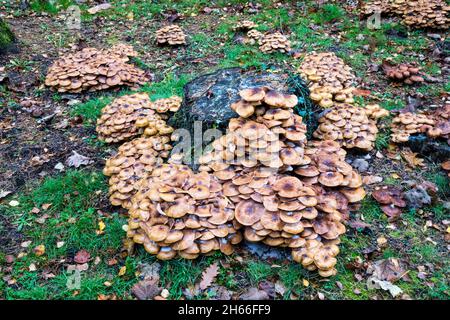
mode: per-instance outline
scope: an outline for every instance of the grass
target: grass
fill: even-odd
[[[96,14],[103,19],[127,24],[126,30],[118,32],[112,27],[105,27],[109,33],[103,44],[112,44],[127,38],[138,39],[140,32],[148,38],[165,18],[162,14],[174,9],[185,16],[179,23],[190,32],[188,46],[168,54],[155,48],[150,42],[141,45],[140,51],[153,54],[132,60],[140,68],[155,73],[156,80],[139,89],[148,93],[153,100],[174,95],[182,95],[185,84],[196,76],[198,71],[207,72],[226,67],[239,67],[263,70],[278,66],[293,71],[302,60],[281,54],[263,54],[254,46],[236,43],[232,26],[244,16],[259,24],[258,30],[265,32],[277,30],[290,36],[293,49],[300,52],[333,50],[349,64],[359,76],[366,76],[369,61],[378,64],[390,56],[395,63],[412,61],[417,53],[425,52],[432,42],[423,32],[410,31],[395,22],[383,23],[380,30],[370,30],[337,5],[329,4],[318,7],[310,3],[287,8],[268,0],[258,1],[264,7],[250,16],[245,9],[243,15],[211,13],[212,20],[221,19],[214,29],[207,21],[195,18],[205,6],[216,8],[246,3],[240,0],[196,1],[146,1],[112,0],[112,9]],[[10,277],[16,281],[12,286],[0,281],[0,297],[8,299],[96,299],[101,295],[131,300],[131,288],[139,279],[141,265],[158,262],[139,247],[130,257],[121,249],[125,233],[122,228],[128,219],[120,210],[107,205],[107,179],[96,169],[69,171],[41,181],[36,179],[15,197],[21,204],[17,207],[1,206],[0,209],[31,244],[28,248],[18,248],[21,257],[14,263]],[[238,293],[251,286],[258,287],[262,281],[280,282],[287,288],[283,298],[312,299],[321,291],[328,299],[368,299],[374,296],[386,299],[390,298],[386,292],[368,290],[365,281],[356,281],[354,271],[347,266],[357,259],[367,262],[393,257],[408,261],[410,282],[401,280],[397,284],[412,297],[422,299],[449,299],[448,278],[449,268],[445,245],[429,243],[425,238],[440,239],[443,235],[430,228],[427,234],[422,231],[425,220],[417,210],[406,210],[395,230],[387,229],[388,219],[369,195],[362,202],[357,214],[372,227],[361,230],[349,229],[343,238],[337,267],[339,274],[331,279],[321,279],[316,273],[307,271],[298,264],[280,260],[261,261],[253,256],[244,256],[244,262],[238,262],[235,255],[228,257],[218,254],[191,261],[177,259],[169,262],[158,261],[160,265],[161,286],[169,290],[170,298],[179,299],[200,280],[202,272],[212,263],[218,262],[219,270],[216,283]],[[90,100],[70,107],[69,115],[82,116],[87,126],[94,126],[102,108],[116,97],[132,92],[123,90],[112,94],[99,93],[91,96]],[[81,272],[81,286],[77,290],[66,287],[74,275],[68,268],[75,254],[83,248],[91,254],[88,270]],[[407,103],[387,85],[384,91],[372,90],[373,96],[380,100],[381,106],[389,110],[403,108]],[[448,180],[439,168],[432,167],[422,175],[424,179],[434,182],[438,186],[440,199],[446,201],[450,193]],[[31,9],[37,12],[59,13],[74,1],[60,0],[52,2],[33,0]],[[405,88],[433,97],[449,89],[449,82]],[[448,211],[442,201],[423,209],[436,224],[448,218]],[[66,48],[73,40],[70,33],[46,34],[46,40],[55,48]],[[377,150],[387,149],[390,131],[384,128],[378,135],[375,145]],[[436,267],[425,282],[418,277],[417,266],[429,263]],[[0,97],[11,107],[18,107],[5,85],[0,85]],[[10,66],[27,72],[35,66],[26,60],[15,60]],[[422,63],[424,70],[434,76],[440,75],[439,64]],[[135,21],[156,22],[143,31],[127,19],[132,12]],[[376,238],[386,236],[389,245],[386,249],[377,248]],[[95,17],[86,14],[86,6],[82,5],[82,20],[90,24]],[[37,256],[32,252],[34,247],[42,244],[46,249],[45,255]],[[210,298],[214,293],[207,290],[203,294],[193,295],[193,299]],[[398,185],[401,181],[387,176],[383,183]],[[93,146],[98,146],[94,134],[84,141]],[[44,224],[35,221],[44,214],[48,216]],[[0,249],[0,263],[4,263],[6,253]],[[99,235],[99,222],[105,223],[105,230]],[[127,267],[124,275],[118,275],[120,267]],[[59,102],[62,98],[56,93],[52,101]],[[111,258],[116,258],[117,264],[107,264]],[[374,247],[370,259],[365,252]],[[38,271],[29,271],[32,264],[36,265]],[[389,127],[389,119],[384,119],[382,124]],[[49,26],[43,23],[40,30],[45,31]],[[37,214],[31,213],[34,207],[41,211]],[[44,209],[46,203],[52,203],[48,209]],[[331,36],[331,30],[340,37]],[[298,14],[292,15],[293,7]],[[164,62],[158,60],[160,53]],[[6,275],[0,271],[0,278]],[[361,104],[371,102],[362,100]],[[46,280],[48,274],[54,275]]]

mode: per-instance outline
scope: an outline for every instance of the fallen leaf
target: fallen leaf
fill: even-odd
[[[0,190],[0,199],[4,198],[13,192],[6,190]]]
[[[251,287],[244,293],[239,297],[239,300],[267,300],[269,299],[269,295],[263,290],[259,290],[258,288],[252,287]]]
[[[215,280],[218,274],[219,269],[217,263],[214,263],[209,266],[203,271],[201,280],[199,284],[199,289],[204,290],[210,286]]]
[[[132,287],[132,293],[140,300],[145,300],[152,299],[160,293],[162,289],[163,288],[159,287],[157,281],[154,279],[147,279],[139,282]]]
[[[305,279],[304,280],[303,278],[302,283],[304,287],[308,287],[309,285],[309,281]]]
[[[32,241],[25,241],[21,243],[21,247],[24,248],[30,247],[28,246],[30,245]]]
[[[77,151],[72,151],[72,155],[66,160],[66,164],[70,167],[74,167],[77,168],[81,166],[82,165],[87,165],[93,162],[91,159],[76,152]]]
[[[118,276],[122,276],[125,275],[127,269],[126,266],[123,266],[119,269]]]
[[[104,230],[106,226],[104,222],[103,221],[99,221],[98,224],[98,230],[95,232],[99,235],[104,233]]]
[[[111,8],[112,7],[110,3],[103,3],[98,5],[97,5],[88,9],[87,12],[92,15],[98,13],[98,12],[106,10]]]
[[[90,258],[90,253],[83,249],[77,252],[74,258],[74,261],[79,264],[83,264],[88,262]]]
[[[44,203],[46,204],[42,204],[41,208],[44,210],[46,210],[50,208],[52,204],[50,203]]]
[[[117,264],[119,262],[114,258],[110,258],[112,259],[108,260],[107,264],[109,265],[107,266],[112,266]]]
[[[45,254],[45,246],[41,244],[41,245],[36,246],[33,250],[34,254],[37,256],[43,256],[41,255]]]
[[[13,200],[9,202],[9,206],[14,207],[18,206],[20,204],[17,200]]]
[[[367,281],[367,288],[370,289],[381,289],[387,291],[391,294],[391,296],[395,298],[396,297],[400,294],[403,293],[402,289],[388,281],[382,280],[380,280],[375,277],[369,277]]]
[[[390,282],[394,282],[401,278],[405,273],[405,269],[404,271],[403,265],[399,259],[391,258],[387,258],[389,259],[384,259],[376,261],[372,265],[368,267],[367,272],[375,277],[380,280],[385,280]]]
[[[278,280],[275,284],[275,292],[281,296],[285,296],[283,295],[285,294],[287,289],[286,288],[283,283],[282,283],[279,281]]]
[[[403,159],[407,162],[408,166],[409,166],[414,169],[414,168],[419,167],[425,167],[424,159],[420,158],[417,156],[418,154],[411,151],[412,150],[407,149],[402,151],[400,153]]]
[[[32,262],[29,266],[29,268],[28,268],[30,272],[33,272],[37,270],[37,268],[35,264],[33,263]]]

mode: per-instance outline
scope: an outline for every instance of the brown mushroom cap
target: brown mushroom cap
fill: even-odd
[[[148,232],[148,237],[152,240],[156,242],[164,241],[168,235],[169,233],[169,227],[165,225],[155,225],[151,227],[149,233]]]
[[[239,223],[245,226],[250,226],[260,220],[262,216],[266,211],[263,205],[256,203],[252,201],[247,200],[239,202],[235,209],[235,217]]]
[[[266,92],[265,88],[259,87],[254,87],[256,88],[251,88],[240,90],[239,94],[243,100],[250,102],[258,102],[263,100],[266,93]]]
[[[329,172],[324,172],[320,174],[318,180],[322,185],[330,187],[335,187],[341,185],[344,179],[343,175],[341,173],[332,171],[327,171]]]
[[[283,222],[282,222],[278,213],[270,212],[266,212],[266,213],[262,215],[260,221],[264,228],[267,229],[276,231],[280,231],[282,230]]]
[[[290,198],[297,197],[299,194],[299,190],[302,186],[301,182],[298,178],[290,176],[286,176],[277,180],[273,186],[273,189],[278,192],[279,195],[283,197]]]

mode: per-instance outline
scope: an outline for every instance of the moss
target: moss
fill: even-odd
[[[0,51],[7,49],[15,40],[14,34],[12,32],[6,23],[1,18],[0,20]]]

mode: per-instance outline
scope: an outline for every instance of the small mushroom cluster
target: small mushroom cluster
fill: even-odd
[[[401,113],[393,119],[391,129],[391,138],[394,143],[399,143],[408,142],[410,135],[418,133],[426,133],[429,137],[434,138],[438,137],[442,135],[442,130],[436,127],[436,123],[433,118],[424,114],[419,114],[409,112]]]
[[[349,104],[335,104],[332,108],[325,110],[325,114],[319,119],[319,125],[317,129],[313,134],[314,137],[321,140],[332,140],[338,142],[341,146],[349,149],[356,148],[366,151],[371,151],[374,147],[374,143],[378,129],[375,121],[370,119],[366,113],[365,109]]]
[[[138,189],[138,182],[143,178],[152,172],[155,167],[163,163],[163,158],[167,158],[172,147],[170,144],[170,138],[167,134],[162,136],[142,137],[134,139],[121,145],[118,149],[118,153],[107,160],[103,172],[105,175],[110,177],[109,182],[110,203],[115,206],[121,206],[128,209],[131,207],[131,200]]]
[[[386,117],[390,115],[390,112],[387,110],[383,108],[378,104],[369,104],[364,107],[364,110],[369,119],[376,120],[380,119],[381,118]]]
[[[248,38],[244,39],[244,43],[247,43],[253,45],[256,43],[260,43],[261,40],[264,36],[264,34],[258,30],[252,29],[247,32],[247,37]]]
[[[139,183],[140,189],[133,198],[131,207],[129,211],[130,216],[128,224],[127,237],[132,239],[134,243],[143,244],[146,251],[162,260],[168,260],[179,256],[185,259],[195,259],[201,254],[208,254],[216,250],[228,255],[234,252],[234,245],[242,241],[242,235],[238,231],[240,226],[234,219],[234,210],[225,196],[224,198],[222,185],[213,175],[203,172],[195,174],[187,166],[171,164],[163,164],[154,168],[151,174]]]
[[[279,168],[285,166],[304,164],[303,149],[306,142],[306,127],[300,116],[293,113],[293,109],[297,104],[298,100],[296,96],[282,93],[263,87],[246,89],[240,91],[241,100],[234,103],[230,107],[241,116],[230,120],[227,134],[213,142],[214,151],[206,157],[201,159],[201,163],[208,163],[212,161],[216,163],[238,164],[250,168],[260,164],[272,168]]]
[[[310,98],[323,108],[327,108],[331,106],[333,101],[349,103],[354,103],[352,91],[355,89],[353,87],[356,77],[349,66],[345,64],[343,60],[335,55],[333,52],[323,52],[319,53],[313,52],[306,55],[298,71],[304,79],[308,82],[308,86],[311,92]]]
[[[279,32],[274,32],[276,33],[271,33],[263,35],[259,40],[259,49],[264,53],[269,53],[278,52],[285,53],[291,51],[291,44],[287,36],[284,35]]]
[[[156,31],[156,42],[161,45],[169,45],[174,46],[186,44],[186,36],[183,30],[177,25],[168,25]]]
[[[94,91],[117,87],[125,85],[134,88],[148,81],[145,72],[128,63],[129,59],[128,57],[137,55],[133,48],[124,44],[120,44],[105,50],[99,50],[95,48],[86,48],[73,54],[69,54],[62,57],[53,63],[50,67],[46,76],[45,85],[52,87],[59,92],[63,92],[78,93],[82,91]]]
[[[362,7],[362,12],[366,15],[377,13],[400,16],[403,24],[411,27],[420,28],[447,29],[450,23],[449,12],[450,14],[450,6],[444,0],[387,0],[375,0],[364,3]]]
[[[404,199],[404,195],[401,189],[393,186],[383,186],[385,187],[378,188],[372,192],[372,196],[377,202],[381,204],[381,209],[389,218],[394,219],[399,217],[402,212],[402,208],[406,207],[406,202]]]
[[[420,70],[420,68],[408,63],[404,63],[397,65],[393,65],[385,61],[382,65],[383,70],[387,77],[395,81],[399,82],[403,82],[410,85],[416,83],[420,83],[424,82],[423,74]]]
[[[431,112],[431,116],[435,121],[435,130],[434,134],[438,133],[440,137],[447,139],[447,142],[450,146],[450,103],[448,100],[444,105],[438,108],[432,113]],[[427,132],[429,136],[431,135]]]
[[[250,20],[242,20],[237,23],[236,26],[233,27],[233,30],[238,31],[248,31],[256,28],[258,25],[254,22]]]
[[[157,134],[164,135],[172,133],[174,129],[166,124],[167,115],[166,112],[170,111],[174,112],[178,110],[181,104],[181,98],[176,96],[157,100],[153,103],[146,93],[138,93],[127,95],[117,98],[110,104],[104,107],[100,118],[98,118],[96,130],[98,133],[99,139],[108,143],[114,143],[126,140],[132,137],[142,134],[149,136]]]

